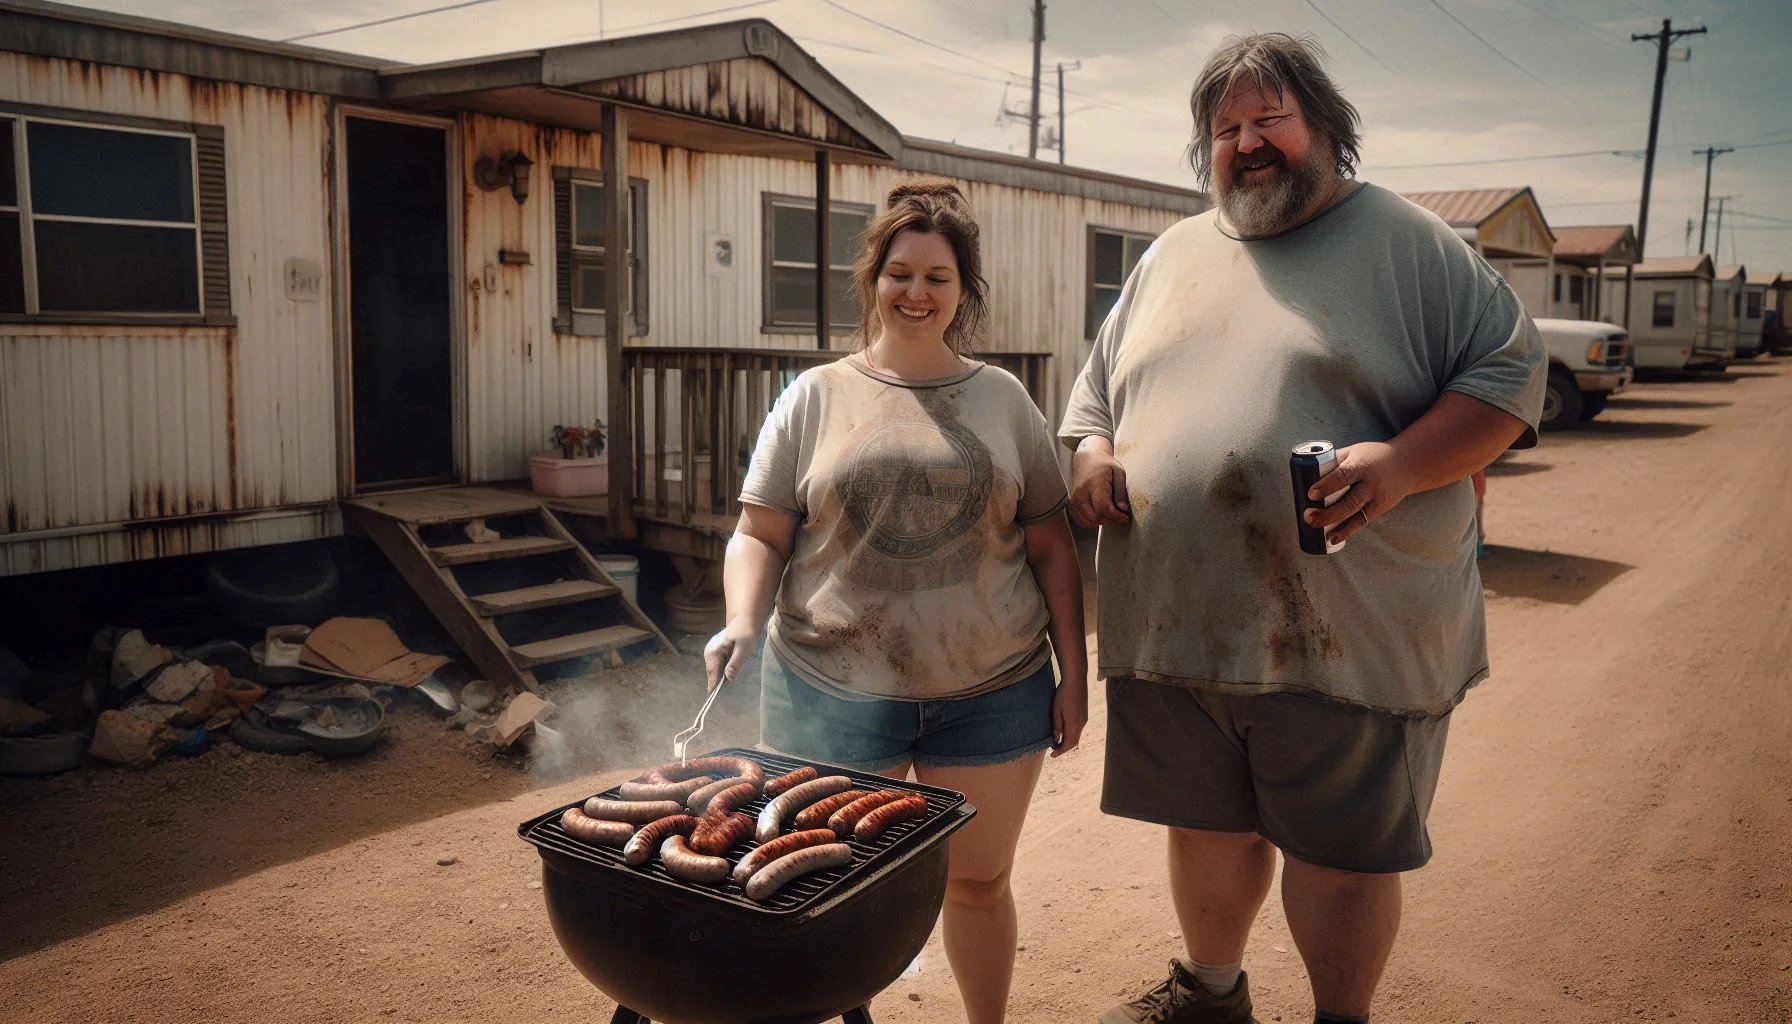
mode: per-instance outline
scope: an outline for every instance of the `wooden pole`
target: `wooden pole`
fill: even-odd
[[[827,150],[817,150],[815,154],[816,196],[816,251],[817,255],[816,302],[817,348],[826,351],[830,346],[831,314],[830,260],[831,244],[830,224],[831,190],[830,157]]]
[[[628,128],[626,112],[612,104],[604,107],[601,124],[601,158],[604,186],[605,248],[605,346],[609,425],[609,439],[606,449],[609,453],[608,536],[626,540],[635,537],[632,494],[633,414],[624,349],[628,333],[631,294],[625,229],[629,222]]]

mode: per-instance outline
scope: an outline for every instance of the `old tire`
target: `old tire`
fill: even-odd
[[[1583,404],[1580,416],[1580,421],[1590,421],[1605,409],[1610,392],[1595,392],[1583,395]]]
[[[212,557],[205,566],[206,591],[213,607],[242,627],[259,630],[269,626],[298,623],[312,625],[325,619],[334,607],[341,580],[340,572],[329,550],[321,544],[301,543],[233,551]]]
[[[1558,367],[1553,367],[1549,370],[1546,386],[1543,411],[1540,425],[1543,430],[1558,430],[1573,426],[1582,420],[1583,397],[1571,373]]]

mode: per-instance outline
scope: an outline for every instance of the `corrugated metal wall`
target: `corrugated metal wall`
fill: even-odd
[[[227,161],[232,307],[237,327],[0,325],[0,481],[6,515],[0,529],[9,534],[165,517],[305,504],[332,499],[337,483],[331,307],[328,301],[287,300],[282,277],[285,259],[298,256],[329,267],[326,178],[326,98],[184,79],[180,76],[0,53],[0,97],[30,104],[224,126]],[[71,547],[67,564],[87,564]],[[66,564],[53,554],[47,569]]]

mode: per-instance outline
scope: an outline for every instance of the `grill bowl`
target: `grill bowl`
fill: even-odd
[[[924,946],[944,900],[949,836],[976,812],[952,791],[905,782],[895,784],[928,795],[931,813],[899,835],[868,845],[855,842],[853,866],[794,883],[765,906],[750,903],[732,883],[721,887],[694,886],[669,878],[660,867],[642,871],[623,866],[611,850],[594,857],[552,836],[561,808],[519,826],[519,835],[537,846],[543,861],[543,890],[552,928],[567,957],[587,979],[621,1005],[663,1024],[819,1024],[862,1005],[893,982]],[[765,765],[769,775],[811,764],[824,774],[844,774],[869,785],[890,785],[894,780],[832,766],[749,750],[726,750],[717,754],[749,756]],[[752,848],[749,842],[729,852],[732,863]]]

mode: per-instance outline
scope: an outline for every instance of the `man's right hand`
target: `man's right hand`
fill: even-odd
[[[1127,526],[1132,521],[1124,468],[1114,456],[1109,439],[1091,435],[1080,442],[1073,456],[1070,510],[1077,524],[1086,528],[1101,526]]]

